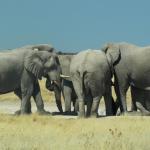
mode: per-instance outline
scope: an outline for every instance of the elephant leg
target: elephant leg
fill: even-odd
[[[102,96],[98,96],[96,97],[95,98],[94,96],[92,105],[91,110],[91,117],[94,118],[98,117],[98,111],[100,100]]]
[[[78,117],[80,118],[84,118],[85,116],[85,112],[84,97],[82,85],[82,80],[80,79],[81,80],[75,79],[73,81],[73,85],[78,99],[77,99],[79,106],[79,110]]]
[[[86,116],[89,117],[90,117],[91,113],[92,104],[93,100],[91,93],[87,95],[86,98],[86,103],[87,107]]]
[[[137,100],[133,99],[131,101],[131,111],[137,111],[136,101]]]
[[[91,113],[92,103],[92,98],[91,100],[87,102],[87,107],[86,116],[89,117],[90,117]]]
[[[79,110],[79,104],[77,98],[75,101],[74,107],[74,111],[76,114]]]
[[[131,86],[131,98],[132,96],[131,105],[131,111],[137,111],[136,100],[136,89],[133,89],[135,88]]]
[[[113,110],[114,104],[114,102],[112,96],[111,86],[108,86],[106,89],[106,93],[104,95],[105,104],[106,112],[106,116],[110,116],[114,115],[114,111],[116,110]]]
[[[80,98],[78,99],[79,107],[79,113],[78,114],[79,118],[84,118],[85,116],[85,111],[84,100]]]
[[[73,99],[74,90],[73,87],[73,83],[71,81],[64,79],[63,82],[63,94],[65,102],[65,111],[66,113],[70,113],[71,111],[71,103]]]
[[[71,99],[73,103],[74,111],[76,114],[79,110],[79,106],[77,100],[77,96],[74,90],[73,84],[72,86],[72,90]]]
[[[21,114],[28,114],[28,109],[27,109],[30,102],[30,99],[32,95],[33,91],[34,78],[32,74],[28,73],[25,69],[24,71],[21,79],[21,91],[22,95],[21,106]]]
[[[118,109],[119,107],[121,111],[123,111],[122,106],[120,102],[120,98],[118,86],[115,81],[114,86],[115,84],[114,88],[117,98],[115,103],[116,111],[117,114]]]
[[[54,91],[56,103],[58,110],[62,113],[63,112],[61,100],[61,92],[60,88],[56,85],[54,87]]]
[[[43,100],[41,94],[40,87],[38,81],[35,81],[34,84],[33,92],[32,95],[35,101],[37,108],[38,113],[41,114],[50,114],[50,113],[44,110],[44,105]]]
[[[22,85],[21,89],[22,93],[21,108],[21,114],[28,114],[28,108],[27,110],[30,100],[30,99],[32,95],[33,90],[33,86],[31,84],[30,86]]]
[[[120,104],[121,109],[120,107],[121,112],[126,113],[127,112],[127,108],[126,97],[126,91],[128,90],[124,89],[126,90],[123,89],[118,90],[120,91],[120,100],[121,106]]]
[[[71,97],[72,99],[71,95],[72,91],[70,87],[66,86],[64,86],[63,91],[65,103],[65,112],[70,113],[71,111]]]
[[[22,99],[21,88],[19,88],[14,91],[15,95],[17,95],[21,101]],[[29,101],[27,108],[27,112],[28,114],[32,113],[31,110],[31,102]],[[21,110],[17,110],[15,113],[15,114],[20,115],[21,114]]]
[[[126,81],[125,78],[124,80],[122,79],[123,80],[119,80],[117,83],[115,80],[115,86],[116,86],[115,90],[116,92],[117,98],[120,102],[120,108],[121,112],[126,113],[127,113],[127,108],[126,97],[126,93],[129,87],[129,85]]]
[[[76,99],[72,99],[74,98],[71,96],[71,100],[73,104],[74,110],[75,113],[76,102]]]
[[[27,109],[30,102],[30,99],[33,94],[33,93],[35,78],[33,75],[34,74],[29,73],[26,69],[24,69],[23,74],[21,80],[21,91],[22,95],[21,106],[21,114],[28,114],[28,109]]]
[[[116,102],[115,102],[113,97],[111,96],[112,101],[112,105],[113,115],[117,115],[118,106],[117,106]]]

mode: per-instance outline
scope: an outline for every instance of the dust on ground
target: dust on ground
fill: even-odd
[[[7,114],[14,114],[18,109],[19,111],[20,107],[21,104],[19,100],[12,100],[14,101],[8,100],[4,100],[6,101],[0,101],[0,113]],[[64,118],[68,119],[66,118],[75,118],[78,116],[71,115],[67,115],[67,116],[59,114],[58,112],[59,112],[57,108],[55,103],[53,102],[46,102],[48,101],[44,102],[44,106],[45,110],[55,114],[54,116],[57,117]],[[103,115],[101,116],[105,115],[105,108],[103,104],[102,104],[99,109],[99,115]],[[32,113],[36,113],[37,109],[34,101],[32,99],[31,103],[32,107]],[[63,107],[63,111],[64,109],[64,103],[62,105]]]

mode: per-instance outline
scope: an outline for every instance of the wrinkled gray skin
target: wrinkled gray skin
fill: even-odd
[[[31,50],[31,48],[30,48],[22,47],[24,48],[20,48],[6,52],[0,53],[0,65],[1,63],[0,72],[0,94],[3,94],[14,91],[15,94],[22,100],[21,103],[21,114],[26,114],[30,113],[29,107],[30,103],[30,99],[32,95],[36,103],[38,112],[44,114],[42,113],[46,113],[41,95],[38,80],[42,78],[42,76],[50,76],[50,78],[56,81],[60,81],[60,77],[58,71],[58,65],[56,61],[56,54],[45,51]],[[41,44],[39,48],[40,50],[41,48]]]
[[[113,115],[112,104],[113,104],[111,94],[111,67],[104,52],[99,50],[87,50],[81,52],[74,56],[71,62],[70,67],[70,73],[74,88],[78,98],[77,100],[79,104],[79,112],[78,114],[79,118],[85,117],[86,116],[97,117],[98,115],[98,109],[101,97],[104,96],[106,108],[106,115]],[[87,104],[87,110],[85,114],[85,111],[85,101]]]
[[[149,62],[150,54],[150,47],[139,47],[135,45],[127,43],[110,43],[105,46],[104,45],[103,51],[105,52],[109,59],[113,58],[115,63],[113,63],[113,68],[115,80],[114,85],[115,85],[115,89],[118,100],[120,100],[120,106],[121,112],[127,113],[126,94],[126,93],[130,85],[134,87],[138,88],[142,90],[150,90],[150,77],[149,79],[150,73],[150,63],[147,62]],[[115,55],[118,54],[119,52],[119,55]]]
[[[56,82],[52,82],[49,80],[46,81],[46,88],[51,91],[54,91],[55,95],[55,99],[60,102],[61,100],[61,92],[62,92],[65,102],[65,114],[70,114],[71,112],[71,102],[73,102],[74,107],[75,107],[75,105],[77,106],[76,107],[79,107],[75,104],[76,102],[76,99],[77,97],[75,93],[71,79],[72,78],[62,78],[62,85],[60,90],[55,83]],[[61,67],[62,73],[64,75],[70,76],[70,64],[72,57],[76,54],[70,53],[58,53],[59,62]],[[78,109],[78,108],[73,108],[75,109],[74,110]]]

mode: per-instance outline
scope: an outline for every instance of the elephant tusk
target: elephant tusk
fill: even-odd
[[[70,76],[65,75],[61,74],[60,73],[60,77],[65,78],[69,78]]]

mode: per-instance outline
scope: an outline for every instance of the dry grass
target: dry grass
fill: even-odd
[[[88,119],[82,120],[78,119],[64,119],[56,118],[48,116],[36,116],[38,115],[16,117],[4,115],[0,115],[0,149],[3,150],[21,150],[19,149],[28,150],[32,150],[30,149],[37,150],[135,150],[133,149],[140,150],[149,150],[150,148],[149,142],[150,124],[150,117],[116,117],[93,119]]]
[[[50,116],[39,116],[35,114],[28,116],[12,116],[8,115],[0,114],[0,150],[65,150],[126,150],[149,150],[150,148],[149,140],[150,140],[149,134],[150,132],[150,117],[131,117],[127,116],[121,117],[112,117],[93,119],[83,119],[85,120],[77,119],[68,119],[58,118]],[[45,100],[49,101],[54,99],[53,94],[45,89],[45,84],[42,80],[40,83],[41,85],[42,95]],[[16,100],[17,98],[11,93],[9,94],[1,95],[0,100]],[[130,96],[128,93],[127,98],[130,104]]]

